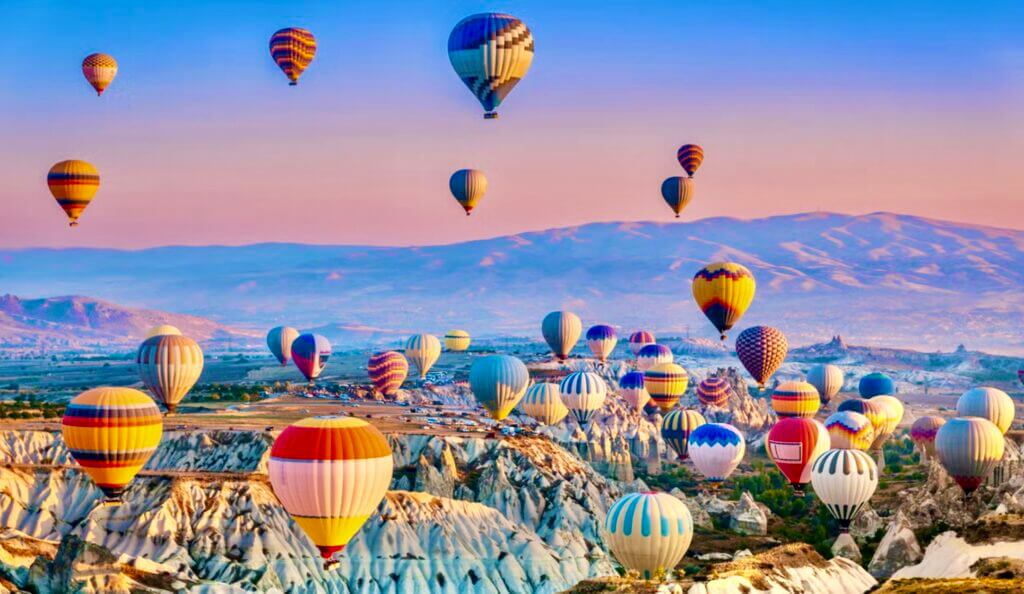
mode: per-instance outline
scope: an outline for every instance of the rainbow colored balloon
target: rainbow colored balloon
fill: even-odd
[[[869,449],[876,451],[880,449],[885,440],[890,436],[886,432],[888,418],[891,414],[883,402],[872,399],[868,400],[855,398],[851,398],[841,403],[837,408],[837,412],[843,412],[848,411],[862,414],[869,420],[872,426],[874,437],[873,441]]]
[[[864,414],[848,410],[834,413],[827,418],[824,425],[831,438],[831,449],[854,449],[866,451],[871,447],[875,439],[875,432],[872,422]]]
[[[772,408],[780,418],[793,417],[802,417],[811,418],[816,415],[821,405],[820,397],[816,389],[810,383],[799,381],[789,381],[778,385],[771,396]]]
[[[665,413],[675,408],[688,386],[689,378],[685,369],[674,363],[661,363],[650,368],[644,372],[644,385],[650,395],[652,402],[656,404],[661,411]]]
[[[756,290],[756,284],[753,274],[745,267],[737,263],[725,262],[716,262],[706,266],[695,274],[692,284],[692,294],[700,309],[720,333],[722,341],[726,339],[726,332],[737,323],[753,301]]]
[[[367,369],[370,380],[377,391],[386,396],[391,396],[396,394],[407,377],[409,368],[408,360],[401,353],[394,351],[377,352],[369,358]]]

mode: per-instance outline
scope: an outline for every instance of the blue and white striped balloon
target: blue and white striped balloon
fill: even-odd
[[[585,427],[594,415],[604,404],[607,393],[607,384],[600,375],[591,372],[577,371],[566,376],[560,384],[559,391],[563,402],[577,420],[581,427]]]
[[[685,556],[693,537],[693,524],[691,515],[685,504],[675,497],[664,493],[647,492],[627,494],[615,502],[608,511],[603,527],[602,536],[615,558],[625,567],[642,573],[645,579],[650,579],[659,573],[671,571]]]
[[[656,343],[647,345],[640,349],[637,355],[637,369],[640,371],[645,371],[656,365],[664,363],[674,363],[674,357],[670,347]]]

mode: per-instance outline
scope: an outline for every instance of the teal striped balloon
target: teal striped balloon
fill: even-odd
[[[625,568],[642,572],[644,579],[650,579],[659,573],[672,570],[684,557],[691,543],[693,535],[693,524],[691,515],[685,504],[675,497],[664,493],[645,492],[625,495],[613,504],[605,519],[603,534],[604,540],[615,557]]]
[[[502,420],[506,418],[523,397],[530,380],[528,371],[524,363],[517,358],[505,355],[487,355],[477,358],[472,364],[469,377],[470,387],[477,400],[490,414],[496,420]]]

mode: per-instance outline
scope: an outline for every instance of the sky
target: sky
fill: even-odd
[[[674,151],[686,141],[703,145],[707,157],[696,177],[698,191],[683,220],[724,215],[746,218],[818,210],[860,214],[882,210],[1024,229],[1024,4],[1017,2],[660,1],[628,2],[531,1],[253,2],[107,0],[11,3],[0,48],[9,59],[0,92],[4,131],[0,176],[7,181],[0,197],[0,247],[242,244],[268,241],[394,245],[446,243],[598,221],[672,220],[658,190],[663,179],[681,173]],[[509,12],[526,21],[537,41],[533,67],[490,122],[450,67],[445,46],[450,28],[465,15],[491,10]],[[102,187],[76,229],[70,229],[44,184],[50,165],[67,158],[85,159],[101,170]],[[268,39],[275,29],[304,26],[318,38],[318,53],[297,87],[291,88],[268,54]],[[491,189],[473,216],[466,218],[447,190],[450,173],[465,166],[485,170]],[[96,50],[114,55],[121,66],[117,79],[99,99],[80,75],[80,59]]]

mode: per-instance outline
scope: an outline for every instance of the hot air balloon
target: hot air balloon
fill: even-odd
[[[500,421],[506,418],[515,407],[523,396],[530,380],[528,371],[524,363],[517,358],[505,355],[487,355],[475,359],[472,364],[469,377],[470,387],[477,400],[490,414],[493,419]]]
[[[887,425],[887,415],[891,414],[883,402],[875,399],[866,400],[856,398],[852,398],[842,402],[837,408],[837,412],[851,411],[864,415],[871,423],[874,435],[873,441],[869,449],[873,451],[880,450],[884,442],[890,435],[886,433]]]
[[[893,435],[902,419],[904,412],[904,406],[900,400],[892,396],[886,395],[871,397],[871,401],[881,403],[884,408],[882,432],[883,436],[881,441],[876,448],[880,450],[885,440]]]
[[[468,332],[461,330],[451,330],[446,333],[445,338],[445,348],[449,351],[456,352],[460,352],[468,350],[471,340],[471,338]]]
[[[666,414],[662,420],[661,433],[663,440],[671,446],[681,460],[685,460],[688,456],[688,445],[690,436],[696,428],[706,423],[705,418],[697,411],[686,409],[676,408]]]
[[[682,168],[684,169],[689,177],[693,176],[702,163],[704,158],[703,148],[695,144],[684,144],[677,150],[677,159]]]
[[[607,391],[607,386],[604,380],[600,375],[590,372],[578,371],[569,374],[562,380],[559,387],[562,401],[574,416],[581,427],[586,427],[594,415],[603,405],[606,399]]]
[[[154,336],[167,335],[180,335],[182,334],[178,328],[174,326],[166,324],[151,327],[147,332],[145,336],[145,340]]]
[[[385,396],[392,396],[396,394],[407,377],[409,366],[405,356],[395,351],[376,352],[369,358],[367,366],[368,375],[375,389]]]
[[[852,411],[840,411],[829,416],[826,420],[824,425],[830,436],[832,449],[855,449],[866,451],[871,447],[875,439],[875,431],[872,422],[863,414]]]
[[[726,331],[732,328],[739,320],[753,301],[756,289],[756,284],[752,273],[745,267],[739,264],[728,262],[716,262],[706,266],[695,274],[692,284],[692,292],[697,305],[720,333],[723,341],[726,337]]]
[[[662,363],[647,369],[644,373],[644,384],[653,401],[663,413],[670,411],[678,404],[680,398],[686,391],[689,379],[686,370],[682,367],[674,363]]]
[[[709,377],[700,382],[696,389],[696,394],[698,399],[704,406],[711,407],[724,407],[728,401],[733,392],[732,387],[727,379],[719,377]]]
[[[624,567],[641,573],[646,580],[662,572],[671,571],[685,556],[693,537],[693,524],[691,515],[685,504],[676,497],[662,493],[645,492],[628,494],[620,498],[610,507],[604,523],[603,537],[613,555]]]
[[[511,15],[499,13],[483,13],[466,17],[456,25],[449,36],[448,45],[449,59],[456,73],[479,101],[485,110],[484,119],[493,119],[498,117],[496,109],[528,71],[534,57],[534,39],[529,29],[522,21]]]
[[[697,427],[689,436],[688,453],[697,469],[703,474],[713,490],[735,470],[744,457],[746,445],[742,434],[733,426],[720,423],[707,423]]]
[[[181,335],[162,335],[146,339],[138,349],[136,361],[142,382],[156,398],[166,406],[168,413],[173,414],[176,410],[178,404],[197,382],[202,372],[204,364],[203,352],[197,343],[191,339]]]
[[[637,359],[636,366],[639,371],[646,371],[652,367],[664,363],[670,363],[674,362],[674,356],[670,348],[664,345],[658,344],[651,344],[642,348],[637,355]]]
[[[935,456],[935,441],[938,430],[947,422],[941,417],[931,415],[927,415],[919,418],[912,424],[910,432],[912,441],[917,445],[926,456],[931,457]]]
[[[653,334],[644,330],[640,330],[631,334],[629,340],[629,347],[633,355],[637,356],[640,350],[645,346],[651,344],[655,344],[656,340]]]
[[[278,30],[272,35],[269,46],[271,55],[278,67],[282,70],[289,80],[289,86],[296,86],[299,78],[314,58],[317,48],[316,41],[311,32],[305,29],[291,27]]]
[[[783,333],[776,328],[764,326],[755,326],[742,331],[736,341],[736,350],[738,358],[757,383],[762,390],[767,381],[781,365],[784,361],[788,350],[788,342]]]
[[[623,375],[619,380],[619,395],[625,400],[629,407],[639,413],[650,400],[650,395],[645,388],[644,377],[644,373],[637,371],[630,371]]]
[[[661,189],[662,197],[675,214],[675,218],[679,218],[680,214],[693,199],[695,195],[695,183],[693,179],[689,177],[681,177],[677,176],[667,178],[662,184]]]
[[[582,332],[582,323],[576,314],[566,311],[555,311],[546,315],[542,323],[542,333],[552,352],[559,361],[565,361],[577,342]]]
[[[802,494],[804,486],[810,481],[812,465],[818,456],[830,449],[831,439],[829,433],[821,423],[811,418],[801,417],[780,418],[771,428],[764,442],[768,455],[787,479],[798,494]]]
[[[806,381],[815,387],[818,392],[823,406],[828,404],[834,396],[840,392],[844,383],[844,374],[840,368],[831,364],[817,364],[808,371]]]
[[[816,389],[810,383],[799,381],[789,381],[778,385],[771,396],[772,408],[780,418],[791,417],[802,417],[813,418],[817,413],[821,404],[821,399]]]
[[[269,331],[266,339],[269,349],[282,366],[286,366],[292,357],[291,352],[292,344],[299,335],[298,330],[294,328],[285,326],[278,326]]]
[[[979,387],[967,391],[958,399],[956,407],[958,416],[965,417],[980,417],[989,420],[1005,435],[1014,421],[1015,415],[1015,406],[1008,394],[1001,390],[989,387]]]
[[[96,168],[90,163],[79,160],[67,160],[56,163],[48,172],[47,183],[51,194],[63,210],[70,222],[71,227],[77,226],[79,218],[83,212],[93,199],[100,185],[100,177]]]
[[[440,356],[441,352],[441,344],[436,336],[429,334],[418,334],[409,338],[405,346],[405,356],[415,365],[419,372],[419,376],[421,380],[425,379],[430,369],[436,362]]]
[[[938,430],[935,440],[935,451],[942,465],[968,495],[979,487],[1003,458],[1005,445],[1003,436],[998,427],[988,420],[978,417],[959,417],[950,419]]]
[[[102,53],[94,53],[85,57],[82,63],[82,72],[88,82],[96,91],[98,96],[101,96],[104,91],[114,79],[118,70],[118,65],[116,61],[112,56]]]
[[[831,449],[820,455],[812,465],[811,480],[815,493],[839,523],[842,532],[848,532],[850,524],[873,495],[878,485],[878,471],[875,463],[867,453],[854,449]]]
[[[449,181],[450,190],[454,198],[462,207],[468,217],[477,205],[485,196],[488,186],[488,180],[482,171],[475,169],[461,169],[452,174]]]
[[[377,508],[386,493],[392,477],[393,467],[392,452],[384,436],[372,425],[360,419],[341,416],[322,416],[304,419],[288,427],[275,439],[270,455],[268,474],[274,492],[284,508],[315,544],[328,566],[334,554],[343,549]]]
[[[324,369],[331,354],[331,344],[323,335],[308,333],[299,336],[292,342],[291,351],[292,358],[299,371],[304,375],[311,385]]]
[[[76,463],[88,474],[105,495],[107,502],[117,502],[123,491],[151,456],[160,442],[163,424],[160,410],[149,396],[137,390],[128,388],[100,387],[83,392],[70,401],[66,408],[62,422],[63,439]]]
[[[606,325],[595,325],[588,329],[586,336],[587,343],[589,348],[594,355],[600,362],[604,363],[614,350],[618,340],[616,332],[613,327]]]
[[[559,385],[552,383],[537,383],[528,388],[519,406],[524,413],[546,425],[554,425],[559,423],[568,415],[569,410],[562,401],[559,390]]]
[[[895,393],[895,386],[893,380],[884,373],[876,372],[868,374],[861,378],[859,385],[859,393],[862,398],[869,398],[881,395],[889,395]]]

